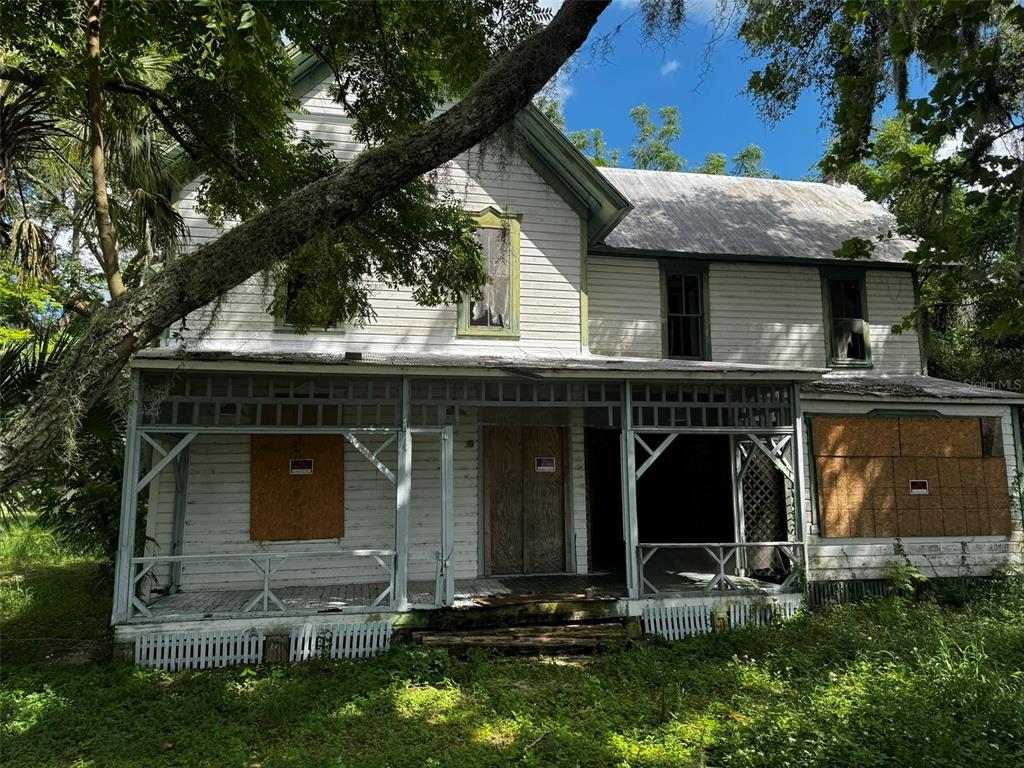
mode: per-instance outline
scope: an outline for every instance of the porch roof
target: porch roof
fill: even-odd
[[[804,396],[837,396],[845,398],[867,397],[873,399],[892,400],[922,399],[992,401],[1008,404],[1024,402],[1024,394],[1015,392],[919,375],[892,375],[858,376],[831,374],[814,381],[801,384],[801,391]]]
[[[350,373],[443,374],[462,376],[501,375],[536,379],[555,378],[645,378],[736,379],[751,378],[794,381],[813,381],[825,374],[827,369],[689,360],[610,357],[583,355],[576,357],[537,357],[482,355],[456,355],[364,352],[350,353],[193,350],[183,354],[175,348],[150,348],[140,352],[131,364],[137,368],[255,371],[279,370],[286,366],[321,373],[333,372],[344,366]]]

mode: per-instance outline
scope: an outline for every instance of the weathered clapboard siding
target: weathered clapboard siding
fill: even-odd
[[[708,276],[711,348],[713,358],[718,361],[813,367],[822,367],[825,362],[825,340],[819,272],[816,268],[745,264],[711,264]]]
[[[658,358],[662,356],[662,332],[660,270],[657,261],[649,260],[590,256],[588,260],[589,346],[591,352],[601,355]]]
[[[742,362],[791,366],[822,367],[826,366],[826,336],[819,271],[814,267],[736,263],[711,263],[708,274],[708,308],[712,359],[721,362]],[[657,261],[608,257],[589,257],[588,276],[591,352],[616,356],[661,357],[662,351],[660,272]],[[912,331],[897,336],[889,330],[913,308],[913,285],[910,273],[887,270],[868,270],[866,282],[874,371],[878,373],[917,373],[920,368],[918,336]]]
[[[210,323],[211,312],[199,312],[188,320],[188,331],[180,333],[195,348],[258,351],[330,351],[361,350],[371,343],[375,351],[398,349],[405,351],[495,351],[495,347],[508,354],[553,351],[577,354],[580,350],[580,223],[577,214],[519,155],[497,145],[473,149],[436,172],[439,184],[452,190],[472,212],[491,206],[521,215],[520,272],[520,340],[456,337],[457,313],[456,307],[421,307],[414,302],[409,289],[370,285],[376,319],[362,327],[348,327],[342,332],[313,332],[303,336],[278,329],[266,311],[271,298],[262,277],[255,277],[229,293],[217,309],[214,321]],[[353,137],[349,120],[322,88],[304,99],[305,114],[292,116],[297,129],[328,142],[339,159],[349,159],[360,150]],[[219,235],[220,230],[195,209],[195,183],[184,188],[178,208],[189,227],[191,243],[195,246]]]
[[[250,438],[246,435],[200,435],[192,444],[184,545],[184,555],[261,552],[270,553],[394,547],[394,486],[346,441],[345,445],[345,535],[342,539],[262,543],[250,541]],[[454,429],[454,577],[471,579],[479,575],[479,440],[473,411]],[[431,580],[434,576],[434,564],[415,560],[416,555],[439,551],[441,538],[440,467],[438,439],[417,434],[413,441],[413,502],[410,537],[410,579]],[[285,586],[386,581],[386,574],[369,558],[320,558],[286,560],[273,575],[274,585]],[[578,573],[587,573],[587,525],[582,412],[575,410],[570,427],[571,536]],[[247,562],[214,560],[184,564],[181,585],[186,589],[245,588],[259,586],[260,576]],[[174,476],[169,468],[152,484],[147,521],[147,555],[170,554],[173,522]],[[392,446],[381,454],[381,461],[394,468],[397,450]],[[159,586],[167,582],[170,568],[162,566],[154,570]],[[364,442],[371,448],[380,443],[367,436]]]
[[[918,537],[899,540],[907,558],[927,576],[984,575],[1013,558],[1018,561],[1024,549],[1024,538],[1020,508],[1012,510],[1011,536]],[[805,442],[808,448],[804,464],[804,491],[810,580],[870,579],[883,577],[887,562],[905,562],[895,549],[898,539],[890,538],[829,539],[811,532],[813,503],[810,473],[814,466],[805,422],[804,426]],[[1017,472],[1011,415],[1008,406],[928,405],[946,416],[994,416],[1002,419],[1002,436],[1008,481],[1012,485]],[[814,413],[841,414],[865,414],[879,404],[833,400],[810,399],[804,401],[804,413],[813,417]]]
[[[866,286],[871,335],[871,350],[875,368],[887,373],[915,374],[921,372],[920,338],[914,328],[899,334],[891,333],[892,326],[901,323],[914,306],[913,279],[909,273],[878,270],[869,270],[866,274]]]
[[[245,435],[204,435],[193,442],[184,543],[184,554],[211,554],[260,551],[277,552],[394,547],[394,486],[349,444],[345,442],[345,537],[339,540],[269,542],[262,545],[249,539],[250,468],[249,437]],[[475,425],[456,427],[454,456],[456,577],[477,576],[477,450],[467,447],[476,438]],[[413,442],[413,500],[409,552],[422,554],[440,550],[440,467],[437,438],[416,435]],[[289,585],[386,580],[386,573],[367,558],[321,558],[284,562],[274,576],[274,584]],[[224,586],[256,586],[259,580],[256,571],[245,563],[215,561],[184,564],[182,575],[184,588]],[[172,531],[173,477],[167,472],[162,477],[152,534],[159,548],[149,547],[153,553],[169,553]],[[433,579],[434,564],[413,561],[410,566],[411,579]],[[393,446],[380,455],[382,460],[393,468],[396,456]]]

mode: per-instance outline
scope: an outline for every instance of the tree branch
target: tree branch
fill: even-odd
[[[323,231],[349,225],[377,201],[485,140],[520,111],[583,43],[609,1],[567,0],[549,25],[521,42],[487,71],[459,103],[432,120],[380,146],[365,150],[340,171],[317,181],[169,265],[145,285],[99,310],[79,345],[21,416],[11,422],[0,440],[0,488],[8,488],[44,462],[65,435],[73,432],[87,409],[114,386],[132,355],[158,337],[164,328],[270,266]]]
[[[103,104],[101,75],[100,20],[102,9],[102,0],[86,0],[86,66],[88,78],[87,98],[88,114],[88,139],[96,222],[102,254],[101,264],[112,299],[117,299],[126,292],[119,265],[115,238],[109,212],[110,208],[107,190],[103,130]]]
[[[0,65],[0,80],[16,83],[34,88],[40,88],[45,82],[45,77],[43,74],[31,71],[24,68],[7,66]]]

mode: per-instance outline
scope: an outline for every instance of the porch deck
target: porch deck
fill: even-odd
[[[137,617],[133,623],[156,623],[179,620],[322,614],[348,612],[373,611],[373,601],[388,587],[387,581],[345,584],[276,587],[272,590],[285,609],[243,611],[258,590],[247,589],[185,591],[155,598],[148,606],[151,617]],[[626,599],[624,576],[611,574],[560,574],[554,575],[507,576],[456,580],[454,608],[465,608],[525,604],[591,601],[604,602]],[[655,580],[659,596],[707,594],[705,588],[714,578],[713,574],[676,572]],[[409,584],[409,598],[413,607],[435,607],[434,582],[414,581]],[[778,585],[749,578],[732,577],[744,592],[775,591]],[[386,613],[390,608],[381,606],[379,610]]]

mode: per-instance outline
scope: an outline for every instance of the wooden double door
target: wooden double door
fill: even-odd
[[[487,574],[523,574],[560,573],[566,571],[566,436],[564,427],[503,425],[483,427],[484,499],[486,524]]]

